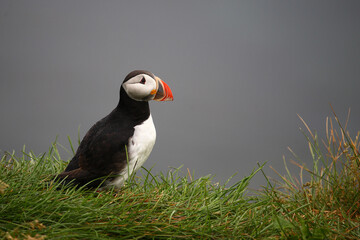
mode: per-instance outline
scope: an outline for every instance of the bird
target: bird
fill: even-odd
[[[54,178],[64,184],[72,184],[78,187],[83,186],[90,188],[106,189],[112,187],[120,189],[131,174],[140,168],[150,155],[156,140],[156,132],[149,106],[149,101],[153,100],[158,101],[173,101],[173,95],[169,86],[161,79],[150,72],[145,70],[134,70],[126,76],[120,88],[120,97],[117,106],[106,116],[94,124],[88,131],[80,143],[73,157],[64,171]]]

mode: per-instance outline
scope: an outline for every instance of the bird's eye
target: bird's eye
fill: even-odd
[[[141,84],[145,84],[146,82],[145,78],[143,77],[140,82]]]

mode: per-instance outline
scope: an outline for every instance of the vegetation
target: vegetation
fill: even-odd
[[[60,158],[56,144],[52,145],[47,154],[37,156],[31,152],[17,159],[14,153],[2,155],[0,166],[0,238],[7,239],[164,239],[335,239],[360,239],[360,196],[359,192],[360,182],[359,133],[352,139],[335,115],[336,128],[331,118],[327,120],[326,140],[320,142],[316,134],[304,123],[308,131],[306,135],[313,161],[311,170],[298,162],[301,174],[298,180],[289,171],[276,182],[269,180],[262,170],[264,165],[260,165],[247,177],[231,186],[214,184],[210,176],[194,179],[189,172],[186,176],[177,168],[165,174],[152,175],[151,170],[142,169],[142,173],[131,177],[121,191],[92,191],[81,188],[65,187],[58,183],[51,182],[52,176],[64,169],[66,164]],[[267,182],[267,186],[255,193],[249,195],[247,187],[254,174],[263,174]],[[304,181],[303,174],[309,174],[309,181]]]

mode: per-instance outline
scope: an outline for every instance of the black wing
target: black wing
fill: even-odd
[[[87,133],[81,142],[74,157],[70,162],[65,171],[57,176],[58,179],[66,178],[67,182],[74,180],[75,184],[83,185],[97,178],[120,172],[120,171],[126,167],[127,157],[125,148],[129,138],[134,134],[134,127],[122,124],[120,123],[125,121],[112,120],[110,115],[95,124]]]

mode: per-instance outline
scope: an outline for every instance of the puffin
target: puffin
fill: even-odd
[[[136,70],[129,73],[125,78],[120,88],[120,98],[118,103],[114,110],[91,127],[86,134],[80,143],[76,152],[64,171],[56,176],[55,179],[60,181],[64,184],[70,183],[77,186],[84,186],[88,188],[94,188],[98,187],[100,190],[112,187],[120,189],[128,177],[142,166],[149,156],[155,143],[156,137],[156,132],[149,106],[149,101],[153,100],[158,101],[173,101],[173,95],[169,86],[161,79],[150,72],[145,70]]]

